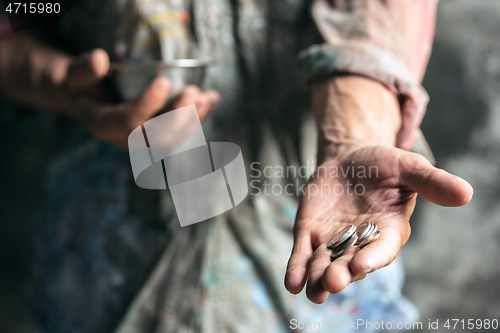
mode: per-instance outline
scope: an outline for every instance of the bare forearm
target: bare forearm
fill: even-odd
[[[355,145],[378,145],[395,146],[397,133],[401,127],[401,113],[398,102],[394,94],[381,84],[373,80],[357,76],[342,76],[319,81],[315,81],[312,85],[313,102],[318,130],[318,157],[320,164],[326,157],[338,155],[344,147]]]

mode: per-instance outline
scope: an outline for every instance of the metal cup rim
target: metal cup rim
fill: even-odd
[[[184,59],[180,59],[165,61],[156,61],[137,63],[126,63],[114,62],[110,63],[110,70],[118,70],[141,69],[158,69],[181,68],[201,68],[211,64],[215,60],[207,59],[195,59],[188,58]]]

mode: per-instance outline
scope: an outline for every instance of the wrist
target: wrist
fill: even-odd
[[[395,146],[397,135],[401,127],[401,113],[399,103],[394,93],[377,81],[359,76],[350,75],[331,78],[313,82],[312,87],[312,97],[318,131],[318,162],[320,163],[326,159],[345,154],[358,147],[378,145]]]

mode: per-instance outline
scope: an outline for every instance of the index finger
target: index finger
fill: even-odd
[[[169,95],[171,87],[170,81],[166,77],[160,76],[153,80],[153,81],[139,97],[132,101],[125,103],[126,107],[125,108],[126,112],[125,117],[128,124],[129,128],[134,129],[157,114],[164,107]]]
[[[399,253],[401,248],[409,237],[410,231],[410,227],[408,223],[402,224],[398,226],[389,226],[380,228],[380,237],[374,242],[368,245],[357,252],[352,259],[349,265],[350,270],[355,274],[366,274],[386,266],[393,262]]]

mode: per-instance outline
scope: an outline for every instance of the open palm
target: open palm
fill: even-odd
[[[293,293],[299,293],[307,282],[307,297],[315,303],[323,303],[329,294],[341,291],[351,282],[364,278],[367,274],[387,265],[393,261],[410,236],[410,227],[409,220],[415,205],[417,193],[427,200],[443,206],[460,206],[469,202],[472,196],[472,187],[465,181],[431,165],[423,156],[392,147],[380,146],[351,147],[348,153],[328,159],[319,167],[311,179],[301,200],[295,224],[294,237],[294,245],[288,265],[285,281],[286,288]],[[353,247],[341,257],[332,262],[326,243],[340,230],[350,224],[358,225],[366,221],[375,223],[381,232],[379,239],[360,250],[358,246]]]

